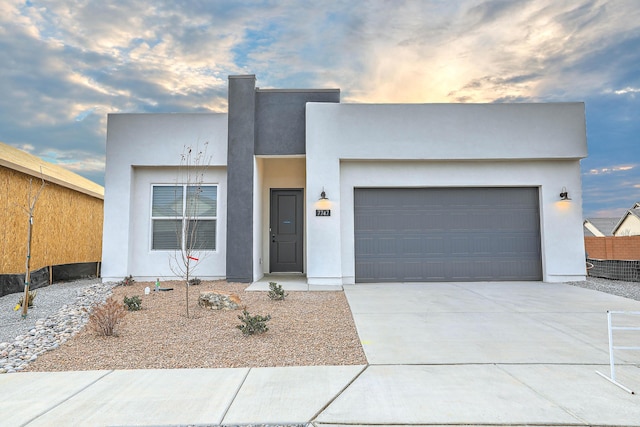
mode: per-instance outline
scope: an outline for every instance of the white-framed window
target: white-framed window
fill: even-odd
[[[184,248],[189,248],[195,251],[211,251],[216,250],[217,209],[217,185],[152,185],[151,225],[151,250],[180,250]]]

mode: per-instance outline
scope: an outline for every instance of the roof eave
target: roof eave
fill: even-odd
[[[61,186],[99,199],[104,200],[104,192],[93,191],[93,190],[68,182],[52,176],[43,171],[36,171],[31,168],[26,167],[22,165],[11,162],[4,159],[0,158],[0,165],[12,170],[14,170],[39,179],[41,178],[48,182],[50,182]]]

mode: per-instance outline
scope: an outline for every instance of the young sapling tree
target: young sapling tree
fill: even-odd
[[[207,251],[215,249],[215,233],[217,209],[217,187],[210,185],[205,185],[205,173],[211,161],[211,156],[207,155],[208,142],[205,142],[202,151],[198,147],[184,146],[181,157],[175,189],[176,193],[175,201],[180,201],[184,205],[175,209],[177,216],[175,223],[178,248],[170,257],[170,267],[172,272],[184,280],[186,308],[186,317],[190,318],[189,307],[189,290],[194,271],[202,260],[207,256]]]
[[[30,267],[31,253],[32,235],[33,221],[36,204],[46,184],[41,172],[41,185],[33,197],[32,198],[33,183],[31,178],[29,180],[28,209],[23,207],[23,210],[28,214],[28,228],[26,253],[27,251],[26,260],[26,266],[24,292],[22,308],[22,318],[26,318],[28,312],[30,292],[29,293],[30,285]]]

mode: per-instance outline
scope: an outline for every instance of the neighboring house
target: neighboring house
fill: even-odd
[[[627,210],[619,220],[612,230],[612,234],[615,236],[635,236],[640,235],[640,202],[634,204],[631,209]]]
[[[103,266],[103,280],[120,279],[129,274],[144,280],[175,277],[168,261],[181,239],[169,237],[167,225],[183,212],[180,207],[165,212],[162,207],[183,205],[188,190],[177,177],[184,145],[207,146],[212,159],[203,177],[209,202],[201,237],[209,243],[194,274],[202,278],[226,278],[230,281],[252,282],[269,273],[304,273],[309,285],[338,285],[369,282],[391,282],[529,280],[554,282],[585,279],[581,201],[580,160],[587,155],[584,103],[522,104],[342,104],[339,90],[264,90],[255,87],[255,76],[229,76],[228,114],[110,114],[108,118]],[[567,189],[570,201],[559,196]]]
[[[587,257],[593,260],[616,260],[620,261],[635,260],[640,260],[640,203],[635,203],[632,208],[626,211],[621,218],[593,218],[584,220],[584,238]],[[609,268],[620,270],[622,264],[600,266],[599,272],[590,271],[591,275],[605,274],[602,269]],[[627,281],[626,276],[617,276],[613,272],[608,271],[609,276],[600,275],[599,277],[609,277]]]
[[[103,217],[103,187],[61,167],[5,144],[0,144],[0,274],[7,275],[24,274],[26,265],[26,250],[28,235],[28,220],[29,194],[34,197],[44,180],[46,184],[39,197],[35,206],[32,235],[30,270],[37,270],[45,267],[74,264],[94,263],[93,272],[97,274],[98,264],[101,260]]]
[[[587,237],[600,237],[611,236],[613,235],[612,231],[618,222],[620,218],[588,218],[583,221],[584,231],[584,235]]]

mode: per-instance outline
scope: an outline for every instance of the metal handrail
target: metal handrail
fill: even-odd
[[[634,391],[616,381],[614,350],[640,350],[640,346],[615,346],[613,342],[613,330],[640,331],[640,326],[614,326],[612,316],[613,314],[626,315],[640,315],[640,311],[607,311],[609,347],[610,369],[610,377],[598,371],[596,373],[631,394],[635,394]]]

